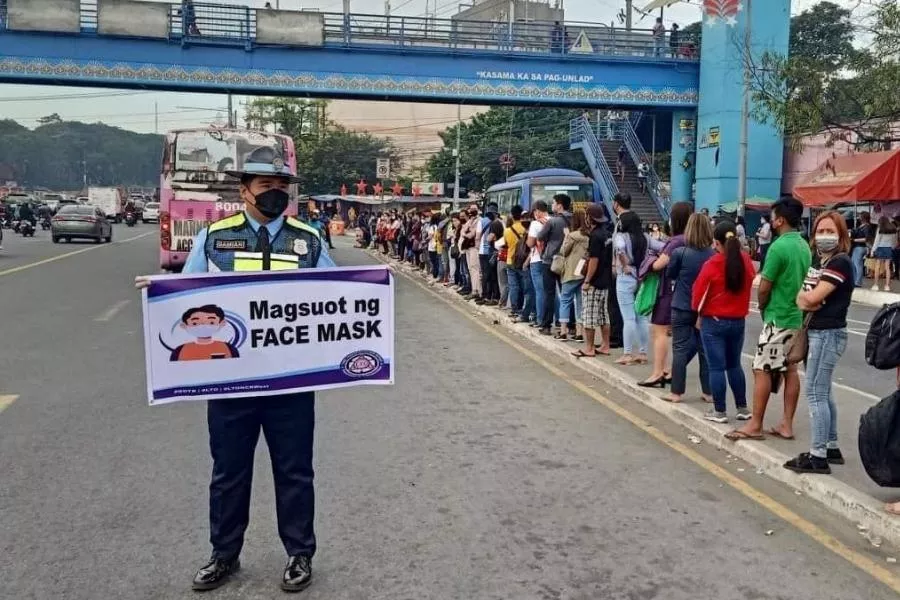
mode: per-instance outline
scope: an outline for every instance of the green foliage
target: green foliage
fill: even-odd
[[[388,139],[375,137],[368,133],[352,132],[326,119],[326,101],[291,98],[256,98],[247,106],[246,121],[250,127],[266,130],[273,130],[293,137],[296,146],[298,174],[301,178],[300,191],[305,194],[338,194],[342,185],[347,185],[349,193],[355,193],[355,183],[363,179],[371,184],[375,182],[376,158],[391,157],[392,171],[396,172],[402,166],[395,149]],[[383,185],[389,188],[393,181],[383,181]]]
[[[487,111],[479,114],[467,123],[462,123],[460,131],[460,186],[473,190],[483,190],[492,185],[506,180],[507,171],[500,163],[500,157],[509,152],[516,163],[508,175],[543,168],[559,167],[587,172],[587,165],[581,152],[568,150],[569,121],[583,112],[568,109],[493,107]],[[455,158],[452,152],[456,146],[457,125],[454,125],[440,134],[445,146],[429,160],[427,167],[430,176],[434,181],[453,182],[455,177]]]
[[[821,2],[792,19],[789,56],[767,53],[755,61],[750,61],[751,87],[754,117],[759,121],[773,123],[797,145],[801,135],[827,130],[833,139],[852,139],[862,147],[879,147],[882,143],[900,140],[889,124],[900,119],[900,96],[896,93],[900,82],[900,65],[897,60],[900,49],[900,8],[891,0],[876,0],[875,9],[864,19],[831,2]],[[857,32],[874,42],[865,50],[854,49],[853,40]]]
[[[0,121],[0,163],[13,172],[18,183],[31,187],[39,186],[57,190],[81,189],[85,170],[89,185],[130,185],[153,186],[158,184],[163,144],[163,136],[151,134],[141,134],[102,124],[91,124],[61,121],[57,114],[42,119],[45,123],[32,131],[11,120]]]

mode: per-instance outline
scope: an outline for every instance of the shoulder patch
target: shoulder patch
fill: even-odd
[[[213,246],[216,251],[244,251],[248,249],[248,241],[245,239],[215,239]]]
[[[243,212],[222,219],[211,224],[208,229],[208,232],[220,231],[231,228],[239,227],[245,225],[246,219]]]

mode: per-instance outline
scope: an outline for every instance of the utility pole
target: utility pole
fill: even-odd
[[[158,101],[154,101],[154,115],[155,133],[158,134],[159,132],[159,121],[158,116],[159,118],[158,107]]]
[[[234,120],[233,101],[232,95],[230,92],[227,96],[227,106],[228,116],[227,120],[229,128],[234,128],[235,126]]]
[[[751,0],[745,0],[745,25],[742,51],[744,63],[740,136],[737,203],[737,215],[743,217],[745,213],[747,186],[747,172],[748,150],[750,99],[750,66],[752,58],[751,53],[751,22],[752,18],[751,7]]]
[[[456,143],[454,152],[455,160],[454,198],[454,207],[458,208],[460,197],[460,158],[461,136],[461,105],[458,104],[457,117],[457,122]]]
[[[655,170],[655,164],[656,136],[656,113],[654,112],[652,116],[652,130],[651,153],[651,164]],[[675,125],[673,122],[673,128]]]
[[[349,44],[350,40],[350,0],[343,0],[343,7],[344,33],[344,37],[345,43]]]
[[[632,8],[633,0],[625,0],[625,26],[626,30],[630,32],[632,29]]]

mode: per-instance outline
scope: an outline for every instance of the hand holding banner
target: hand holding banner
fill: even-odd
[[[250,273],[226,273],[154,276],[143,292],[144,335],[149,404],[153,405],[181,401],[263,396],[358,385],[393,385],[393,279],[388,269],[379,266]]]

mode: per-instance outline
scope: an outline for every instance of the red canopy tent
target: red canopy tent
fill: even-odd
[[[804,181],[794,187],[793,194],[806,206],[824,206],[839,203],[900,201],[900,149],[890,151],[850,154],[830,158],[814,172],[810,173]]]

